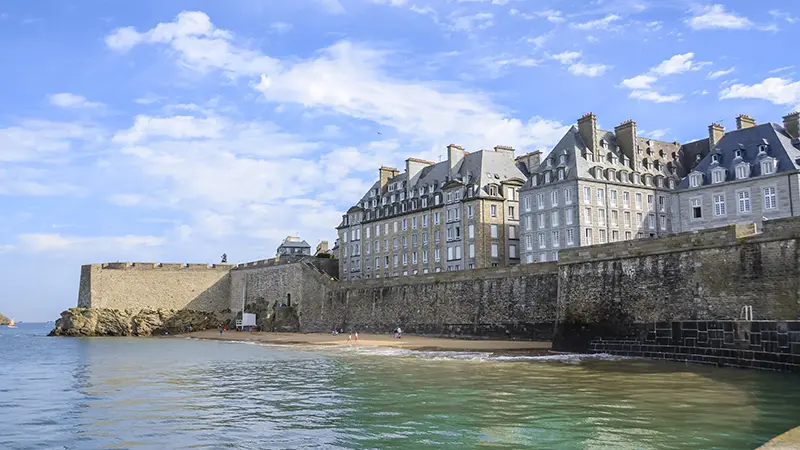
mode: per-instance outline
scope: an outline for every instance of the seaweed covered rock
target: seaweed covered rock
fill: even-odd
[[[61,313],[61,318],[56,321],[55,328],[51,331],[50,336],[148,336],[166,334],[178,334],[189,330],[196,331],[218,328],[225,323],[224,315],[192,310],[142,310],[138,311],[109,309],[72,308]]]
[[[10,320],[5,316],[1,314],[0,315],[0,325],[6,325],[10,324]]]

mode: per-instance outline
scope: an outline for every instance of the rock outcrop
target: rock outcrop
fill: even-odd
[[[72,308],[61,313],[61,318],[56,321],[55,328],[51,331],[50,336],[146,336],[184,333],[190,325],[192,331],[198,331],[218,328],[227,323],[223,313],[217,314],[191,310],[143,310],[139,311],[108,309]]]
[[[10,322],[10,320],[5,316],[1,314],[0,315],[0,325],[8,325]]]

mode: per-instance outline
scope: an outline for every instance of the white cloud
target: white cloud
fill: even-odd
[[[238,47],[232,44],[232,33],[215,28],[206,14],[202,12],[185,12],[179,13],[174,22],[161,23],[149,31],[139,33],[132,27],[119,28],[106,37],[106,45],[113,50],[125,52],[140,44],[168,44],[179,57],[179,62],[183,67],[200,72],[206,72],[214,69],[221,70],[231,77],[247,75],[258,75],[276,70],[278,64],[277,60],[254,51]]]
[[[270,29],[275,33],[279,34],[283,34],[288,32],[293,29],[293,25],[288,23],[282,22],[272,22],[274,23],[270,24]]]
[[[573,28],[580,30],[607,30],[613,28],[613,24],[621,19],[621,17],[615,14],[611,14],[602,18],[586,22],[580,23],[573,23],[569,25]]]
[[[723,5],[716,4],[703,7],[696,7],[692,9],[693,16],[685,20],[690,27],[697,30],[723,28],[730,29],[747,29],[752,27],[753,23],[748,19],[731,12],[726,11]]]
[[[345,9],[341,3],[337,0],[315,0],[326,12],[333,14],[340,14],[345,12]]]
[[[490,13],[476,13],[478,14],[455,17],[452,21],[450,28],[456,31],[464,31],[469,32],[469,31],[486,29],[494,25],[493,18],[495,17]]]
[[[800,81],[794,82],[783,78],[771,77],[753,85],[735,84],[721,91],[718,98],[723,99],[743,98],[754,99],[761,99],[766,100],[778,105],[782,105],[795,104],[800,101]]]
[[[75,109],[84,108],[88,109],[102,107],[102,103],[88,101],[85,97],[70,93],[58,93],[50,96],[49,100],[52,105],[64,108],[70,108]]]
[[[689,71],[696,71],[708,63],[698,63],[693,61],[694,53],[690,52],[683,54],[677,54],[666,60],[650,70],[651,74],[659,77],[669,75],[678,74]]]
[[[667,95],[663,95],[657,92],[653,91],[635,90],[630,93],[629,97],[633,99],[643,100],[650,101],[657,103],[661,103],[676,102],[683,98],[683,96],[679,94]]]
[[[793,66],[784,66],[769,71],[770,74],[773,74],[782,72],[793,69],[795,67]]]
[[[547,35],[542,35],[531,38],[527,38],[526,41],[532,44],[537,48],[539,48],[543,47],[546,42],[551,38],[551,34],[545,34]]]
[[[656,130],[648,131],[642,130],[639,134],[642,136],[646,136],[651,138],[654,139],[659,139],[659,140],[665,136],[670,130],[668,129],[654,129]]]
[[[611,68],[611,66],[602,64],[585,64],[581,62],[577,62],[569,66],[569,71],[575,75],[593,77],[602,76],[605,72]]]
[[[134,143],[152,136],[163,136],[180,139],[185,138],[214,138],[220,136],[220,132],[224,125],[220,119],[215,117],[203,118],[198,118],[191,116],[177,116],[166,118],[160,118],[141,115],[136,117],[134,125],[127,131],[117,133],[113,138],[113,142]]]
[[[736,67],[732,67],[729,69],[710,72],[707,76],[707,79],[712,80],[714,80],[734,72]]]
[[[551,58],[558,61],[563,64],[569,64],[581,57],[581,52],[570,51],[567,51],[557,54],[551,56]]]
[[[558,10],[546,10],[544,11],[540,11],[536,13],[539,17],[543,17],[550,22],[556,24],[564,22],[566,20],[563,16],[562,12]]]
[[[17,125],[6,128],[0,128],[0,162],[43,161],[67,157],[76,142],[83,141],[101,140],[105,136],[102,131],[91,127],[75,123],[57,122],[38,120],[25,120]]]
[[[15,246],[8,244],[0,244],[0,254],[5,253],[7,253],[13,251],[15,248]]]
[[[143,195],[129,194],[117,194],[109,197],[109,201],[114,204],[122,206],[133,206],[141,204],[144,199]]]
[[[623,80],[621,84],[625,87],[632,89],[651,89],[651,84],[655,82],[658,78],[654,76],[648,75],[640,75]]]
[[[60,234],[23,234],[18,236],[21,247],[34,252],[48,252],[77,250],[82,249],[102,250],[124,251],[143,246],[158,246],[163,245],[165,241],[164,237],[126,235],[120,236],[81,237],[75,236],[64,236]]]

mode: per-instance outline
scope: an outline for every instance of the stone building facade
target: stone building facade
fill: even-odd
[[[287,236],[278,247],[276,251],[276,256],[279,257],[285,255],[290,256],[311,255],[311,247],[306,241],[296,236]]]
[[[379,178],[357,204],[349,209],[338,226],[341,279],[346,280],[401,276],[476,268],[512,265],[519,263],[519,214],[518,191],[527,179],[521,162],[515,160],[514,149],[505,146],[469,153],[459,146],[452,144],[447,147],[447,160],[435,163],[414,158],[406,160],[405,173],[400,173],[396,168],[384,167],[379,168]]]
[[[526,263],[557,261],[559,251],[568,248],[658,236],[672,232],[672,192],[679,180],[679,159],[680,145],[676,142],[665,142],[637,135],[636,122],[625,121],[611,132],[598,129],[596,115],[589,113],[579,119],[578,124],[570,129],[543,161],[539,151],[524,155],[531,169],[528,180],[521,190],[522,261]]]
[[[723,127],[713,123],[709,128],[709,150],[681,182],[675,192],[675,212],[673,221],[677,231],[693,231],[733,224],[755,223],[760,227],[764,221],[800,215],[800,138],[800,113],[796,112],[783,118],[783,126],[773,123],[757,124],[750,116],[742,115],[736,118],[737,129],[726,133]]]

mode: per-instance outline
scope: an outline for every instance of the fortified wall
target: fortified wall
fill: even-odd
[[[82,266],[77,307],[98,309],[102,308],[138,311],[144,309],[156,310],[161,309],[180,310],[185,309],[197,311],[218,312],[228,308],[230,295],[230,272],[236,265],[229,264],[145,263],[116,262]]]

